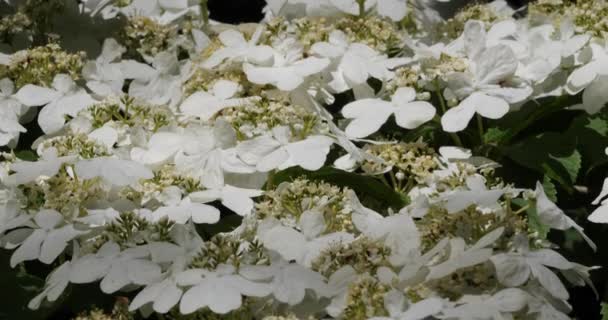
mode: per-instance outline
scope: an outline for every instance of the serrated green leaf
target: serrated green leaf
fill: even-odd
[[[391,188],[370,176],[366,176],[337,169],[330,167],[324,167],[319,170],[313,172],[305,170],[299,167],[292,167],[274,174],[272,178],[272,184],[277,185],[282,182],[287,181],[291,181],[299,177],[304,176],[311,180],[322,181],[342,187],[347,187],[353,190],[362,199],[368,198],[378,204],[382,204],[384,208],[388,207],[394,210],[398,210],[407,205],[407,199],[396,192]]]
[[[555,184],[554,184],[549,176],[545,175],[543,178],[543,183],[542,183],[544,191],[549,199],[554,202],[557,202],[557,190]]]
[[[574,183],[576,180],[579,172],[581,168],[582,160],[581,154],[575,149],[570,156],[562,157],[557,157],[550,154],[549,157],[554,160],[560,163],[567,172],[571,183]]]
[[[568,136],[576,137],[578,144],[577,149],[581,154],[583,162],[583,167],[581,172],[586,177],[595,169],[608,163],[608,159],[604,151],[608,146],[608,120],[606,114],[600,114],[592,116],[585,114],[576,118],[568,130],[564,134]]]

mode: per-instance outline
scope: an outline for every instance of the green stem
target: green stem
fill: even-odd
[[[444,99],[440,89],[439,84],[437,80],[435,80],[435,91],[439,99],[440,104],[442,113],[442,115],[446,113],[447,111],[447,107]]]
[[[201,13],[203,21],[205,27],[207,27],[209,23],[209,16],[208,5],[208,0],[201,0],[200,5],[201,9]]]
[[[484,144],[484,130],[483,121],[482,117],[478,114],[476,114],[477,122],[477,124],[479,132],[480,144]]]
[[[442,112],[441,115],[445,114],[447,111],[447,106],[440,89],[439,84],[437,80],[435,80],[435,91],[438,97]],[[462,147],[464,146],[460,138],[457,134],[452,132],[453,133],[449,133],[449,134],[454,142],[457,146]]]
[[[359,7],[359,16],[362,17],[365,15],[365,0],[357,0],[357,3]]]

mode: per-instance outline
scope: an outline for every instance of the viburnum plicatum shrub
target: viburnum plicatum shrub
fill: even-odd
[[[564,258],[549,231],[563,232],[596,248],[578,223],[555,203],[590,190],[584,183],[608,162],[608,46],[608,2],[593,0],[541,0],[515,12],[503,1],[465,6],[449,19],[442,18],[429,0],[268,0],[262,23],[227,25],[210,20],[205,1],[173,0],[5,1],[8,13],[0,21],[0,145],[5,146],[0,157],[0,244],[11,252],[9,266],[26,273],[32,264],[49,265],[45,283],[30,300],[29,309],[45,308],[59,302],[66,289],[93,282],[105,294],[122,297],[111,315],[97,308],[76,319],[130,319],[143,316],[164,319],[569,319],[569,286],[591,286],[590,273],[594,268]],[[586,214],[592,222],[608,223],[608,180]]]

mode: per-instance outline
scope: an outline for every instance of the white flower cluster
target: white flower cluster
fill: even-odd
[[[12,267],[33,259],[54,266],[43,290],[28,306],[35,309],[60,297],[68,285],[98,282],[104,294],[137,290],[128,310],[164,314],[171,320],[179,314],[257,319],[565,319],[571,310],[565,284],[591,286],[588,267],[566,260],[545,237],[549,229],[576,230],[595,248],[579,226],[551,201],[540,182],[533,191],[508,184],[493,174],[497,164],[452,145],[433,150],[422,141],[407,142],[377,133],[388,125],[403,133],[432,123],[460,145],[459,131],[488,119],[498,119],[538,98],[582,94],[582,104],[566,107],[596,114],[608,103],[608,52],[604,29],[608,15],[585,16],[589,10],[608,10],[605,1],[540,1],[530,6],[529,17],[515,19],[505,2],[470,6],[446,21],[424,0],[268,0],[263,23],[232,26],[209,21],[206,9],[194,0],[87,0],[77,8],[81,15],[110,20],[125,18],[126,26],[105,40],[98,56],[67,52],[54,43],[0,55],[0,146],[15,147],[32,120],[44,132],[33,144],[36,160],[27,162],[11,151],[0,154],[0,246],[13,251],[10,261]],[[402,197],[402,207],[365,201],[359,190],[313,177],[315,172],[330,169],[346,174],[379,177]],[[594,204],[600,206],[589,219],[608,223],[608,179]],[[283,169],[303,167],[312,176],[277,181]],[[210,227],[239,217],[235,230],[216,233]]]

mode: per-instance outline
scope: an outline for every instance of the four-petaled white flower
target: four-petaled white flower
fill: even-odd
[[[227,265],[219,265],[214,271],[199,269],[193,269],[187,270],[176,276],[178,285],[183,286],[191,286],[182,296],[179,309],[182,314],[190,314],[202,308],[207,307],[216,314],[225,314],[240,307],[242,303],[242,296],[261,297],[267,296],[271,291],[269,284],[251,281],[238,274],[233,266]]]
[[[20,117],[27,109],[17,98],[14,94],[14,84],[10,79],[6,78],[0,80],[0,146],[4,146],[15,139],[18,138],[20,133],[26,132],[26,130],[19,122]]]
[[[87,108],[96,102],[84,89],[78,87],[69,75],[65,74],[57,74],[52,83],[52,89],[30,84],[24,86],[17,92],[16,97],[20,102],[27,106],[44,106],[41,110],[38,116],[38,122],[42,130],[47,134],[52,134],[60,131],[66,122],[65,115],[75,117],[78,112]]]
[[[186,115],[198,117],[202,120],[207,121],[209,120],[220,111],[225,108],[241,106],[245,107],[245,106],[256,98],[247,99],[233,98],[239,88],[239,84],[231,81],[224,80],[220,80],[215,83],[210,92],[202,91],[197,91],[184,100],[180,106],[180,111]]]
[[[257,44],[265,29],[260,27],[255,32],[248,42],[242,33],[236,30],[231,29],[221,32],[218,37],[221,42],[224,46],[216,51],[207,59],[203,62],[202,67],[209,69],[214,68],[226,60],[237,62],[241,62],[252,63],[258,65],[272,65],[275,53],[272,47],[265,45],[259,45]]]
[[[608,101],[608,54],[605,47],[595,43],[590,43],[589,50],[591,54],[589,61],[585,64],[573,71],[568,77],[566,87],[567,92],[574,95],[583,90],[582,104],[573,107],[587,111],[586,112],[593,115],[603,109]]]
[[[219,199],[223,205],[241,216],[246,216],[252,213],[254,207],[254,203],[251,197],[257,197],[263,194],[263,191],[259,190],[240,188],[229,185],[225,185],[210,189],[192,193],[188,196],[195,202],[206,203],[211,202]]]
[[[396,123],[402,128],[413,129],[431,120],[435,116],[436,110],[430,103],[423,101],[414,101],[416,97],[416,93],[414,89],[410,88],[399,88],[395,93],[390,102],[379,99],[363,99],[352,102],[344,106],[342,113],[346,119],[353,119],[347,126],[345,131],[348,136],[355,138],[363,138],[379,130],[382,125],[386,122],[391,115],[395,116]]]
[[[574,268],[574,265],[555,251],[548,249],[541,249],[534,251],[530,251],[525,242],[526,240],[520,241],[520,252],[510,253],[502,253],[495,255],[490,258],[496,269],[497,278],[501,284],[511,287],[516,287],[523,284],[532,276],[539,281],[542,286],[553,296],[560,299],[568,299],[569,295],[561,280],[548,267],[555,268],[559,270],[566,270]]]
[[[289,167],[298,165],[307,170],[317,170],[323,166],[330,148],[334,141],[330,138],[326,136],[318,135],[309,136],[302,140],[290,142],[291,135],[289,127],[277,127],[272,130],[272,135],[265,135],[240,143],[236,149],[237,155],[247,164],[255,166],[259,172],[267,172],[276,168],[281,170]]]
[[[31,233],[20,245],[11,257],[10,262],[11,268],[24,261],[38,260],[46,264],[52,263],[64,250],[67,246],[69,241],[87,232],[76,230],[72,224],[66,224],[60,213],[54,210],[47,209],[43,209],[36,214],[33,220],[36,226]]]
[[[89,254],[76,259],[72,263],[73,271],[70,276],[70,283],[89,283],[102,279],[100,283],[101,290],[105,293],[113,293],[130,284],[143,285],[147,284],[161,276],[161,268],[153,262],[147,259],[150,254],[149,250],[144,246],[129,248],[121,252],[120,246],[113,242],[107,242],[94,254]]]
[[[463,73],[453,73],[448,76],[448,86],[457,97],[463,100],[455,107],[449,109],[442,117],[441,121],[443,129],[448,132],[455,132],[464,130],[472,118],[476,113],[485,118],[498,119],[504,116],[509,110],[509,104],[521,102],[533,92],[528,86],[518,87],[505,87],[501,83],[513,77],[518,67],[518,61],[512,49],[502,44],[486,47],[484,23],[476,21],[469,21],[465,26],[464,35],[464,46],[469,62],[469,72]]]
[[[83,68],[83,78],[87,81],[86,85],[94,93],[102,98],[114,94],[119,95],[122,91],[124,80],[124,76],[121,69],[121,64],[118,60],[127,49],[122,46],[113,38],[107,38],[104,42],[100,56],[94,61],[89,61]]]

